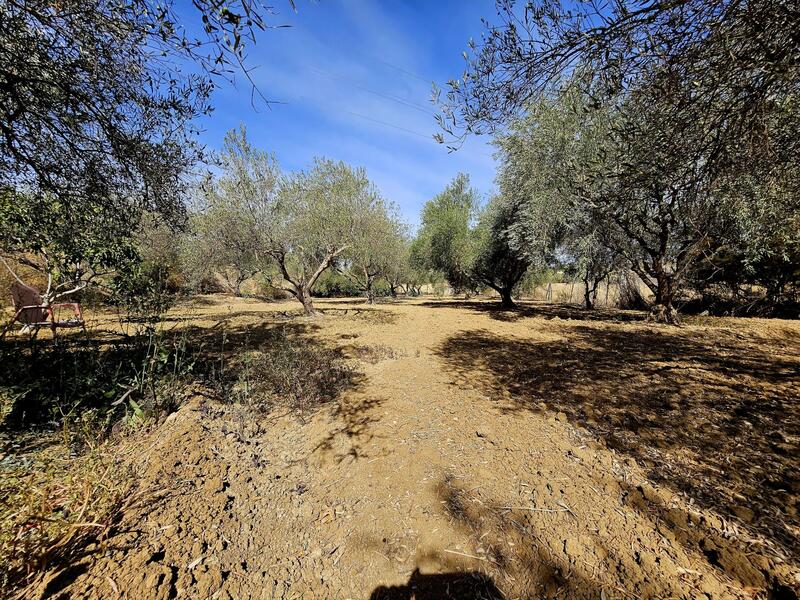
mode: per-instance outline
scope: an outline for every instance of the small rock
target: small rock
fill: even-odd
[[[213,493],[223,491],[224,485],[223,478],[220,476],[216,476],[210,478],[206,480],[204,484],[204,488],[206,492]]]
[[[567,420],[567,415],[563,412],[560,411],[556,414],[555,419],[560,422],[566,422]]]

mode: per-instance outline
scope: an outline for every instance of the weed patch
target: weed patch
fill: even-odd
[[[258,351],[246,353],[239,362],[237,379],[234,388],[234,398],[266,411],[282,404],[302,414],[319,405],[337,398],[341,392],[353,385],[357,373],[353,367],[347,364],[337,351],[288,338],[282,330],[276,330],[273,339],[261,346]]]
[[[397,351],[389,346],[381,344],[376,345],[367,345],[355,346],[352,351],[354,356],[358,359],[368,363],[373,364],[386,360],[392,360],[400,358],[401,354]]]
[[[136,480],[120,453],[110,445],[101,445],[76,458],[57,438],[49,440],[52,444],[42,449],[43,441],[40,437],[31,451],[20,450],[18,443],[6,441],[0,466],[0,574],[0,590],[9,590],[57,562],[67,561],[74,556],[90,541],[103,538],[124,506],[132,501]]]

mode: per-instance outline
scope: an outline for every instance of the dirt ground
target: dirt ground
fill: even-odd
[[[797,598],[800,591],[800,323],[776,320],[694,318],[682,329],[645,324],[638,313],[615,311],[589,313],[570,307],[529,302],[517,311],[501,312],[489,303],[421,299],[367,306],[357,301],[319,301],[325,316],[311,320],[296,315],[296,304],[209,297],[173,310],[171,326],[225,332],[230,344],[254,344],[275,326],[299,339],[340,349],[363,374],[342,397],[302,420],[281,412],[257,418],[244,407],[198,395],[149,435],[138,464],[144,501],[126,512],[111,537],[31,590],[30,597],[113,598],[594,598]]]

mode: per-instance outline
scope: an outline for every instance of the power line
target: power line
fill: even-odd
[[[403,68],[383,60],[372,57],[374,61],[381,63],[400,72],[424,82],[430,84],[434,82],[434,79],[428,79],[414,73]]]
[[[431,116],[437,114],[422,106],[415,103],[396,96],[371,89],[359,84],[352,84],[344,79],[318,67],[310,65],[305,65],[310,69],[319,73],[335,81],[341,82],[366,92],[398,103],[415,109]]]
[[[435,79],[422,76],[404,67],[392,63],[383,59],[368,55],[362,51],[354,51],[349,54],[354,54],[385,66],[430,85]],[[308,34],[312,34],[316,42],[336,52],[341,52],[341,48],[337,47],[314,34],[306,27],[296,27],[297,29],[304,30]]]
[[[379,124],[399,130],[424,138],[430,141],[433,141],[433,136],[420,133],[404,127],[393,124],[348,110],[342,109],[342,112]]]
[[[428,134],[424,134],[402,126],[391,123],[353,111],[345,109],[341,109],[326,107],[329,112],[341,112],[353,116],[378,124],[414,135],[428,140],[433,142],[433,136]],[[297,100],[305,100],[311,103],[315,103],[315,99],[304,95],[294,95],[293,97]]]

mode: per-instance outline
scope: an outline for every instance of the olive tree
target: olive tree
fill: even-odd
[[[210,235],[213,252],[219,250],[224,264],[230,268],[236,259],[236,270],[251,272],[258,270],[277,274],[276,286],[284,289],[300,301],[306,314],[315,315],[311,293],[321,274],[333,266],[343,253],[353,247],[359,232],[366,228],[371,217],[384,206],[377,190],[367,177],[364,169],[355,169],[341,162],[318,158],[310,170],[289,174],[282,174],[273,156],[253,146],[247,139],[244,129],[227,134],[224,147],[218,158],[220,173],[206,184],[205,196],[209,207],[208,224],[200,233]]]
[[[469,187],[469,178],[461,173],[444,190],[425,205],[422,216],[422,226],[418,235],[418,251],[424,255],[426,267],[431,270],[442,272],[453,289],[470,291],[488,287],[498,292],[503,308],[513,307],[512,290],[524,275],[530,263],[529,258],[512,247],[509,231],[520,216],[520,204],[500,197],[492,199],[484,209],[480,210],[476,191]]]
[[[316,314],[311,293],[321,274],[333,266],[344,253],[354,247],[360,232],[367,228],[376,211],[380,211],[382,203],[379,193],[361,168],[353,168],[344,163],[318,157],[310,170],[292,175],[283,187],[271,221],[265,224],[267,242],[266,251],[275,262],[286,285],[285,289],[300,301],[307,316]]]
[[[420,295],[422,291],[423,286],[427,285],[436,286],[443,282],[445,278],[443,273],[439,270],[432,267],[429,260],[429,240],[423,231],[421,236],[419,232],[410,242],[408,246],[407,265],[408,274],[407,279],[408,283],[406,288],[407,292],[413,295]]]
[[[495,137],[494,144],[498,148],[500,161],[498,181],[502,194],[519,204],[518,216],[507,225],[507,235],[512,248],[538,266],[558,266],[578,277],[584,283],[584,304],[588,310],[594,307],[599,284],[620,266],[620,256],[615,244],[622,238],[614,235],[613,223],[594,208],[599,198],[601,178],[611,156],[608,144],[609,127],[607,114],[600,111],[590,111],[581,96],[569,89],[552,99],[531,104],[523,115],[512,120],[504,133]]]
[[[187,266],[195,283],[216,276],[221,278],[229,292],[237,296],[242,296],[242,284],[262,271],[264,263],[260,259],[258,247],[252,243],[245,221],[240,219],[235,208],[212,200],[207,210],[191,217],[190,221],[189,250],[185,255]]]
[[[395,206],[383,200],[379,200],[363,216],[361,227],[355,233],[351,246],[344,255],[339,267],[340,272],[346,277],[362,292],[367,295],[368,303],[373,304],[375,297],[374,284],[379,279],[385,279],[390,285],[393,295],[396,295],[396,289],[399,282],[396,278],[401,272],[398,268],[404,261],[403,251],[405,246],[405,226],[400,220]]]
[[[512,292],[528,270],[532,260],[527,254],[518,252],[512,242],[512,229],[519,221],[523,205],[502,196],[494,196],[480,215],[478,225],[475,230],[477,238],[476,253],[470,272],[473,280],[494,290],[500,295],[502,308],[514,308]]]
[[[616,100],[649,83],[655,70],[669,66],[673,76],[689,84],[692,93],[672,107],[687,112],[681,125],[704,130],[702,143],[683,151],[705,157],[703,169],[737,168],[747,156],[761,156],[761,169],[794,162],[798,149],[796,132],[800,115],[796,100],[796,84],[800,71],[800,10],[782,0],[743,2],[736,0],[682,0],[678,2],[645,2],[641,0],[621,0],[610,3],[587,2],[565,3],[560,0],[497,0],[497,23],[485,22],[486,32],[479,43],[471,42],[463,76],[451,80],[439,120],[446,131],[459,137],[462,132],[487,132],[503,126],[531,102],[545,99],[561,89],[565,81],[579,74],[581,88],[597,101]]]
[[[470,272],[475,253],[475,237],[472,230],[472,226],[478,206],[477,192],[469,186],[469,176],[460,173],[447,187],[424,205],[421,217],[421,227],[417,237],[417,250],[424,258],[425,267],[429,270],[441,272],[455,291],[474,290],[474,282],[470,276]]]
[[[199,188],[199,205],[191,216],[190,250],[187,254],[196,277],[201,277],[210,271],[222,277],[231,293],[241,295],[241,284],[267,268],[270,257],[267,251],[269,240],[265,233],[266,224],[277,217],[278,197],[284,178],[274,156],[250,146],[244,127],[227,133],[221,152],[215,157],[221,172],[217,178],[209,177]]]
[[[424,274],[416,268],[412,259],[412,247],[413,241],[407,233],[407,227],[403,226],[402,234],[392,246],[393,256],[389,263],[388,271],[385,277],[390,289],[391,297],[397,297],[399,292],[409,295],[418,295],[421,286],[426,283]]]
[[[577,89],[587,106],[611,111],[611,125],[606,131],[606,148],[598,155],[597,184],[584,202],[617,232],[615,246],[654,293],[653,318],[678,321],[672,303],[689,270],[714,245],[720,226],[734,222],[742,206],[759,196],[726,192],[744,178],[782,184],[792,198],[797,189],[796,164],[800,110],[796,101],[796,84],[800,71],[800,39],[797,35],[800,13],[779,0],[745,3],[728,0],[641,3],[637,0],[624,0],[605,7],[593,2],[568,7],[557,0],[535,0],[522,6],[512,1],[498,3],[501,25],[490,27],[480,46],[474,43],[462,78],[452,81],[439,120],[446,133],[459,137],[462,132],[497,131],[537,103],[550,101],[568,86]],[[592,134],[585,127],[580,135]]]
[[[236,71],[244,73],[245,47],[255,41],[256,31],[268,28],[269,9],[254,0],[197,0],[184,7],[171,0],[100,0],[92,1],[8,0],[0,3],[0,188],[3,196],[0,214],[0,236],[7,265],[23,262],[45,274],[47,280],[46,301],[79,290],[113,272],[119,277],[138,260],[136,234],[143,219],[154,216],[174,229],[185,225],[184,197],[193,166],[203,159],[194,119],[211,112],[211,92]]]
[[[0,185],[12,185],[68,206],[72,212],[104,208],[122,220],[141,205],[171,218],[180,217],[183,204],[174,190],[185,170],[201,156],[192,120],[211,111],[210,96],[215,87],[242,67],[247,43],[254,42],[256,31],[268,28],[268,9],[254,0],[195,0],[186,11],[172,0],[79,1],[9,0],[0,4]]]

